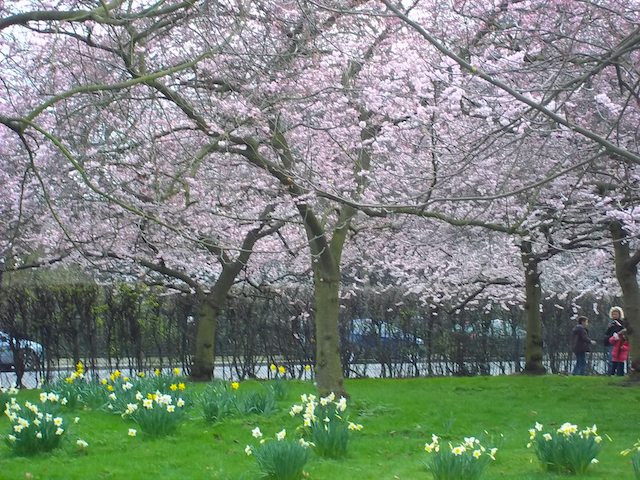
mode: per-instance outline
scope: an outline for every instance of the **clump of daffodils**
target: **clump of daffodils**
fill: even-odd
[[[123,418],[130,418],[139,426],[140,430],[146,434],[153,436],[160,436],[169,434],[175,432],[184,417],[184,413],[185,401],[180,397],[175,401],[171,395],[157,391],[143,396],[140,392],[136,392],[135,401],[127,404],[122,414]],[[128,434],[131,435],[131,429]]]
[[[286,381],[286,375],[287,371],[286,367],[282,365],[278,366],[271,364],[270,366],[270,370],[274,377],[274,381],[269,386],[271,392],[275,399],[279,400],[283,399],[287,396],[288,390],[288,384]]]
[[[245,453],[255,458],[263,478],[275,480],[300,480],[305,474],[303,469],[309,458],[309,447],[313,445],[302,438],[296,440],[288,437],[285,429],[276,433],[274,437],[269,439],[264,437],[259,427],[255,427],[252,431],[252,436],[260,442],[257,446],[246,445]]]
[[[4,408],[10,402],[12,397],[15,397],[18,393],[18,389],[14,387],[9,387],[7,388],[0,386],[0,407]]]
[[[87,386],[87,382],[85,376],[85,368],[83,363],[80,360],[76,365],[74,370],[69,376],[57,380],[47,385],[47,389],[65,399],[66,399],[64,405],[71,409],[75,408],[82,403],[85,392]]]
[[[346,414],[347,406],[347,400],[341,396],[338,400],[333,392],[325,397],[318,398],[314,395],[302,394],[301,399],[302,403],[293,405],[289,413],[293,416],[301,415],[303,420],[302,430],[305,437],[309,438],[310,442],[314,444],[316,453],[323,457],[334,458],[340,458],[346,456],[350,431],[362,431],[363,425],[351,422]]]
[[[640,480],[640,440],[638,440],[632,447],[624,450],[620,452],[624,457],[630,456],[635,478],[636,480]]]
[[[57,414],[60,399],[58,394],[42,392],[40,396],[40,405],[26,401],[22,406],[13,398],[6,404],[4,413],[11,423],[11,432],[4,438],[7,444],[16,454],[27,455],[50,451],[58,447],[66,431],[66,423],[63,417]]]
[[[590,465],[598,463],[597,457],[601,450],[603,438],[598,432],[596,425],[580,430],[577,425],[566,422],[558,428],[545,432],[542,424],[536,423],[529,431],[529,441],[527,448],[533,448],[543,467],[549,471],[566,472],[574,474],[583,474]]]
[[[103,378],[100,383],[106,396],[105,408],[114,413],[122,415],[132,413],[127,411],[129,405],[139,402],[152,395],[169,395],[172,399],[172,404],[183,403],[190,403],[185,395],[186,385],[183,377],[179,376],[180,370],[176,368],[169,374],[163,374],[160,369],[156,369],[155,375],[147,375],[142,372],[131,378],[124,374],[119,370],[113,371],[107,378]]]
[[[436,480],[458,479],[473,480],[480,479],[488,464],[495,459],[497,448],[485,448],[477,437],[465,437],[462,443],[455,445],[450,442],[446,446],[442,446],[439,437],[433,433],[430,443],[425,443],[424,450],[429,455],[425,465]]]
[[[232,415],[238,411],[238,401],[237,392],[240,388],[240,383],[235,381],[229,384],[225,382],[216,381],[207,386],[197,398],[196,403],[201,410],[206,421],[212,423],[219,422],[228,416]]]

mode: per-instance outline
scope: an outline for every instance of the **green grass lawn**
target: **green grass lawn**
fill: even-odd
[[[464,436],[490,436],[500,442],[496,461],[491,464],[483,479],[549,479],[562,477],[544,472],[528,448],[528,430],[537,421],[548,427],[558,427],[565,422],[575,423],[581,428],[596,424],[600,433],[609,435],[597,465],[593,465],[583,478],[602,479],[633,479],[630,460],[618,453],[640,439],[640,387],[625,386],[622,379],[610,377],[520,376],[498,377],[445,378],[389,380],[379,379],[348,380],[346,385],[351,397],[348,410],[351,420],[364,425],[364,430],[352,434],[348,458],[341,460],[328,460],[312,457],[306,468],[310,479],[323,480],[431,479],[424,466],[426,455],[423,448],[434,432],[444,440],[461,441]],[[255,444],[250,431],[257,425],[269,437],[284,428],[291,432],[300,421],[288,415],[290,405],[299,402],[300,393],[315,393],[311,383],[291,382],[287,399],[279,402],[279,411],[271,416],[232,417],[217,425],[206,424],[195,407],[191,410],[190,417],[173,436],[157,439],[127,436],[128,428],[135,426],[117,416],[101,411],[82,410],[69,412],[66,418],[81,417],[80,423],[70,426],[62,448],[52,453],[28,458],[14,456],[4,442],[0,445],[0,480],[15,480],[27,478],[53,480],[133,479],[184,480],[215,479],[246,480],[258,478],[253,459],[244,454],[246,444]],[[3,416],[0,420],[0,435],[9,434],[9,420]],[[19,400],[37,400],[37,391],[19,393]],[[90,443],[85,455],[74,443],[78,437]],[[263,388],[256,382],[244,382],[240,389]],[[187,385],[187,391],[201,391],[202,385]]]

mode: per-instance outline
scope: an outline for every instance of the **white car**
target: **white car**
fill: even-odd
[[[33,341],[25,339],[13,339],[14,345],[17,345],[18,350],[23,356],[24,370],[36,370],[40,368],[44,357],[44,349],[42,345]],[[14,349],[11,348],[12,337],[7,333],[0,331],[0,370],[5,371],[15,369]]]

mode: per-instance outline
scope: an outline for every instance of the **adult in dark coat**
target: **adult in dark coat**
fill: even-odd
[[[591,351],[591,346],[597,343],[589,337],[588,326],[589,321],[587,317],[579,316],[577,325],[573,329],[571,333],[571,346],[576,358],[576,362],[572,374],[575,375],[586,375],[586,353]]]

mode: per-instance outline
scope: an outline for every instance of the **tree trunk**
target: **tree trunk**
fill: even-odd
[[[282,226],[282,222],[276,222],[276,224],[265,229],[266,223],[262,223],[257,227],[247,232],[237,257],[233,260],[227,256],[226,252],[213,243],[209,247],[210,251],[218,256],[222,260],[223,268],[209,294],[197,288],[199,310],[197,318],[196,339],[196,347],[191,374],[192,381],[208,381],[212,379],[215,363],[215,332],[217,324],[218,316],[225,304],[230,291],[238,275],[246,265],[252,253],[252,249],[258,240],[275,232]],[[268,221],[268,216],[272,210],[272,206],[267,206],[260,217],[263,222]]]
[[[527,332],[525,344],[525,364],[524,373],[531,374],[544,374],[546,370],[543,365],[543,347],[541,314],[540,310],[541,300],[541,294],[540,273],[538,267],[538,261],[533,254],[531,242],[527,241],[523,241],[521,248],[521,257],[523,265],[525,269],[525,297],[524,314],[527,328]]]
[[[323,273],[318,266],[315,270],[315,286],[314,291],[315,301],[316,351],[316,372],[317,388],[320,395],[326,395],[332,392],[339,396],[347,396],[344,386],[340,352],[339,335],[338,327],[340,276],[339,271]]]
[[[215,340],[215,334],[219,310],[212,298],[211,294],[201,294],[198,299],[198,310],[195,343],[195,353],[191,370],[191,380],[196,381],[209,381],[212,379],[215,360],[215,352],[214,348]]]
[[[631,255],[626,233],[619,222],[611,222],[610,229],[613,239],[616,275],[622,291],[625,316],[630,332],[629,336],[631,367],[629,374],[633,380],[640,381],[640,289],[637,278],[637,267],[640,256],[640,252]]]

